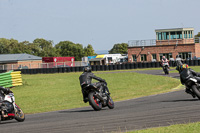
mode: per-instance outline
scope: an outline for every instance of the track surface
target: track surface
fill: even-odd
[[[13,132],[18,133],[39,133],[37,132],[46,133],[59,133],[63,132],[68,133],[102,133],[115,131],[118,132],[122,132],[130,130],[142,129],[161,126],[166,126],[174,124],[181,123],[195,122],[200,120],[200,112],[199,114],[200,103],[198,99],[194,99],[189,95],[184,92],[184,90],[180,90],[182,91],[177,91],[168,93],[145,97],[118,102],[115,103],[115,109],[109,110],[111,109],[105,108],[100,111],[95,111],[90,107],[79,108],[67,110],[53,112],[43,113],[38,114],[26,115],[26,120],[21,123],[17,122],[14,120],[2,122],[0,123],[0,127],[1,133]],[[158,70],[154,70],[150,71],[136,71],[142,73],[155,74],[159,75],[163,75],[162,71]],[[179,74],[170,74],[168,76],[177,78]]]

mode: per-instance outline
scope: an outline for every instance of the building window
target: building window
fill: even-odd
[[[170,38],[172,39],[176,39],[176,35],[175,32],[170,32],[170,36],[171,34]]]
[[[156,54],[152,54],[152,61],[156,61]]]
[[[147,61],[146,54],[141,54],[141,61]]]
[[[182,39],[182,33],[183,32],[179,31],[177,33],[177,39]]]
[[[166,40],[169,40],[169,32],[166,32]]]
[[[179,55],[181,58],[186,60],[187,59],[191,59],[192,57],[192,53],[190,52],[181,52],[183,53],[179,53]]]
[[[192,31],[188,31],[188,38],[192,38]]]
[[[187,38],[187,31],[184,31],[184,38]]]
[[[134,53],[132,56],[133,61],[137,61],[136,56]]]
[[[160,53],[159,56],[160,56],[160,60],[162,60],[163,55],[164,56],[169,60],[171,57],[172,59],[172,53]]]
[[[162,40],[162,33],[160,32],[158,32],[158,40]]]

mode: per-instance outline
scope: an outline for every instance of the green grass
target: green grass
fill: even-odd
[[[22,108],[25,113],[35,113],[52,111],[79,107],[88,106],[88,104],[83,103],[82,98],[81,88],[79,82],[79,77],[81,73],[68,73],[46,74],[26,75],[22,75],[23,85],[12,89],[15,95],[16,99],[16,103]],[[181,83],[178,79],[174,79],[167,77],[142,74],[134,73],[135,72],[118,73],[96,72],[96,75],[103,78],[107,81],[113,100],[116,101],[124,100],[143,96],[166,92],[171,91]]]
[[[78,78],[81,73],[62,73],[60,74],[48,74],[26,75],[22,75],[23,81],[24,86],[15,87],[13,90],[15,94],[17,104],[22,108],[25,113],[35,113],[51,111],[73,108],[78,107],[88,106],[89,105],[82,102],[82,96]],[[160,76],[148,75],[129,72],[128,71],[136,71],[141,69],[135,69],[131,70],[128,69],[126,73],[120,73],[96,72],[95,74],[103,78],[107,81],[111,94],[112,98],[117,101],[139,97],[149,95],[173,91],[181,82],[177,79],[173,79],[168,77]],[[127,132],[130,133],[191,133],[198,133],[200,129],[200,122],[195,123],[183,124],[173,125],[166,127],[152,128],[144,130],[133,131]],[[190,68],[194,69],[196,72],[200,72],[200,67],[195,66]],[[169,73],[178,72],[174,70]],[[153,68],[156,69],[162,69],[160,68]],[[147,69],[143,69],[141,70],[149,70]]]
[[[197,122],[195,123],[181,124],[173,125],[165,127],[152,128],[144,130],[132,131],[126,133],[199,133],[200,131],[200,122]]]
[[[195,71],[198,72],[200,72],[200,67],[198,66],[188,66],[191,68]],[[170,71],[170,73],[178,73],[178,71],[176,70],[172,70],[174,71]],[[177,69],[175,67],[172,69]]]

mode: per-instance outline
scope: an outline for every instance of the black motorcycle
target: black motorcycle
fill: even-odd
[[[189,78],[185,83],[186,88],[190,90],[189,91],[188,93],[189,93],[194,97],[195,96],[199,97],[197,98],[200,99],[200,85],[195,78]]]
[[[101,89],[96,87],[94,84],[90,84],[84,87],[83,90],[85,94],[88,94],[88,97],[89,103],[95,111],[99,111],[100,110],[104,107],[108,106],[108,108],[113,109],[114,107],[114,103],[108,92],[103,90],[103,88],[106,88],[107,87],[106,83],[104,83],[102,88]]]
[[[2,100],[3,100],[0,104],[0,122],[3,121],[15,119],[16,120],[19,122],[23,122],[25,119],[25,115],[20,107],[15,103],[15,99],[14,94],[10,92],[11,93],[6,94],[2,94],[3,96]]]

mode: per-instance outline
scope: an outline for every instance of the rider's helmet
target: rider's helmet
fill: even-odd
[[[91,72],[91,67],[87,67],[89,66],[85,67],[84,68],[84,72]]]
[[[176,58],[180,58],[180,55],[176,55]]]
[[[181,65],[181,70],[183,70],[188,68],[190,67],[186,64],[182,64],[184,65]]]

